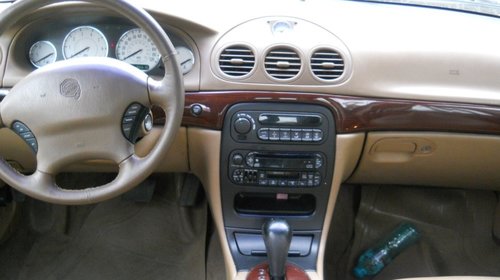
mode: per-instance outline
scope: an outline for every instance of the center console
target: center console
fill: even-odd
[[[333,115],[327,108],[317,105],[278,103],[241,103],[231,107],[225,117],[222,135],[220,177],[224,225],[232,255],[238,270],[248,270],[266,261],[266,249],[262,233],[262,225],[271,218],[285,219],[293,231],[291,242],[288,252],[288,262],[306,270],[315,270],[319,244],[326,211],[334,167],[335,131]]]

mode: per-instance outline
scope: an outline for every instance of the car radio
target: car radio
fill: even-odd
[[[310,153],[298,152],[269,152],[241,150],[234,150],[230,156],[231,158],[228,173],[233,183],[240,185],[271,186],[286,187],[316,187],[320,186],[324,172],[324,157],[321,153],[315,152]]]

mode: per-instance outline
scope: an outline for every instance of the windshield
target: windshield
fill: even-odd
[[[500,0],[361,0],[359,1],[372,2],[380,2],[397,4],[401,4],[421,6],[442,8],[463,11],[482,14],[498,16],[500,17]]]

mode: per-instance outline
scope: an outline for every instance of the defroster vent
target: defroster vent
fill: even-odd
[[[245,46],[237,45],[235,46],[231,46],[223,50],[219,58],[219,64],[220,70],[224,73],[229,76],[235,77],[239,77],[244,76],[250,73],[253,69],[255,65],[255,56],[252,50]]]

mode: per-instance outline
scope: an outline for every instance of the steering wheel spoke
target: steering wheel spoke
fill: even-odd
[[[155,80],[151,78],[148,79],[148,87],[150,100],[153,105],[157,105],[166,110],[168,109],[169,105],[176,102],[179,97],[178,93],[184,91],[182,84],[175,82],[183,79],[182,75],[178,67],[177,57],[176,53],[164,59],[165,71],[164,77],[160,80]],[[183,101],[184,95],[182,94],[181,98]]]

